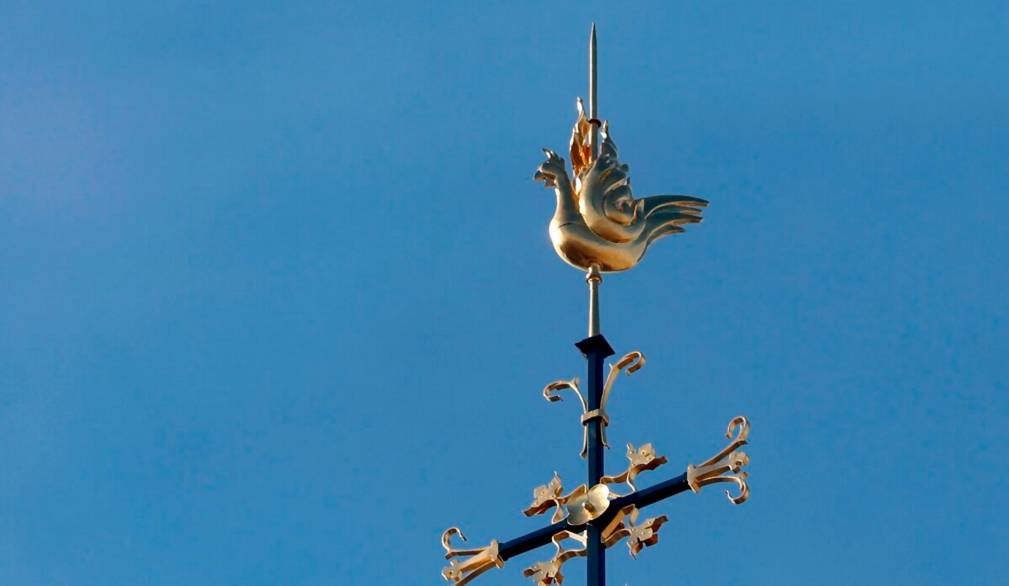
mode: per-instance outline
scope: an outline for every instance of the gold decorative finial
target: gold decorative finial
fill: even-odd
[[[636,200],[632,193],[627,165],[621,163],[607,123],[598,119],[596,30],[593,23],[589,46],[589,115],[587,119],[580,99],[576,101],[578,116],[571,137],[570,150],[574,180],[569,177],[565,162],[552,150],[544,149],[548,159],[538,168],[534,178],[555,189],[556,207],[548,231],[556,252],[568,265],[588,271],[594,266],[601,272],[625,271],[637,265],[652,242],[667,235],[683,232],[682,225],[701,222],[701,208],[707,205],[707,200],[685,195],[662,195]]]
[[[556,392],[561,390],[568,389],[574,392],[579,399],[582,410],[581,422],[583,426],[583,442],[580,454],[583,459],[587,457],[588,449],[588,423],[594,419],[600,419],[602,423],[601,432],[601,441],[605,447],[609,447],[606,435],[606,428],[609,424],[609,418],[606,411],[607,404],[618,374],[624,372],[629,375],[641,369],[645,363],[645,356],[640,351],[633,351],[623,356],[617,363],[610,365],[610,370],[604,385],[598,409],[589,410],[587,402],[579,387],[579,381],[577,377],[567,380],[559,380],[551,382],[544,388],[542,393],[545,399],[551,402],[563,400]]]
[[[737,449],[747,444],[750,427],[749,420],[744,416],[737,416],[729,422],[726,433],[726,438],[731,439],[731,443],[714,456],[697,466],[689,465],[687,469],[687,481],[693,492],[698,493],[703,486],[718,483],[731,483],[736,484],[740,491],[738,495],[733,496],[729,490],[724,491],[727,497],[734,505],[742,504],[749,498],[749,491],[746,472],[740,472],[741,468],[749,464],[749,456],[745,453]],[[730,471],[736,475],[728,474]]]

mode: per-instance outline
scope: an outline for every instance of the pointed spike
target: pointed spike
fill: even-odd
[[[599,155],[600,146],[599,139],[600,134],[598,124],[598,99],[597,88],[598,84],[597,73],[597,39],[595,22],[593,22],[591,28],[589,46],[589,118],[592,123],[590,134],[590,157],[591,161],[595,161]]]
[[[598,119],[597,72],[597,39],[595,22],[593,22],[591,27],[589,48],[589,118]]]

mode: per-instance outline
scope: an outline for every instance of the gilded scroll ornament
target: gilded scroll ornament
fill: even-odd
[[[604,446],[609,447],[606,434],[606,429],[610,423],[606,408],[613,387],[619,374],[623,372],[629,375],[641,369],[645,364],[645,357],[640,351],[632,351],[613,364],[609,365],[609,372],[603,388],[598,409],[589,410],[587,402],[579,387],[579,381],[577,377],[570,379],[563,379],[551,382],[543,390],[542,394],[547,401],[554,402],[562,400],[561,396],[556,393],[561,390],[570,390],[575,393],[579,400],[582,409],[581,422],[583,426],[581,457],[586,459],[588,451],[588,423],[597,418],[601,420],[601,439]]]
[[[599,482],[603,484],[613,484],[626,483],[632,492],[636,492],[635,479],[640,472],[654,470],[660,466],[666,464],[669,460],[664,456],[658,456],[652,444],[647,443],[636,449],[632,444],[628,442],[626,455],[629,461],[629,466],[623,473],[613,476],[603,476]]]
[[[552,524],[567,518],[568,513],[566,506],[570,501],[584,497],[589,491],[584,483],[578,486],[568,494],[564,495],[562,482],[559,475],[555,472],[553,477],[548,484],[539,486],[533,489],[533,501],[522,513],[527,516],[540,515],[553,508],[554,512],[551,519]]]
[[[619,512],[604,530],[602,536],[603,543],[607,548],[617,543],[626,536],[630,555],[635,558],[642,549],[656,544],[659,539],[658,531],[664,523],[668,521],[668,517],[664,515],[647,519],[638,525],[639,508],[633,506],[629,506]]]
[[[441,540],[442,545],[446,552],[444,557],[451,560],[450,565],[443,568],[442,575],[444,579],[458,586],[467,584],[480,575],[493,568],[501,568],[505,565],[498,552],[499,546],[497,540],[492,540],[489,545],[481,548],[472,548],[456,549],[451,544],[452,535],[458,535],[463,541],[467,541],[461,530],[457,527],[450,527],[443,534]],[[465,557],[465,560],[453,559],[457,557]]]
[[[739,471],[750,462],[748,455],[737,449],[747,444],[750,427],[749,420],[744,416],[737,416],[729,422],[725,437],[733,441],[716,455],[697,466],[689,465],[687,469],[687,481],[694,493],[698,493],[703,486],[718,483],[732,483],[738,487],[739,492],[736,496],[726,489],[726,497],[734,504],[740,504],[746,501],[749,496],[749,488],[747,482],[747,473]]]
[[[583,430],[582,439],[582,446],[580,454],[583,459],[586,457],[588,448],[588,431],[584,424],[589,411],[587,402],[580,390],[578,377],[567,380],[559,380],[551,382],[544,388],[542,393],[545,399],[550,402],[562,401],[562,397],[556,393],[561,390],[567,389],[575,393],[579,400],[582,411]],[[603,419],[604,423],[608,423],[608,419]]]
[[[577,533],[569,531],[561,531],[553,536],[551,540],[555,547],[555,555],[549,560],[536,563],[523,571],[523,575],[533,579],[537,586],[548,586],[552,584],[562,584],[564,580],[562,569],[563,564],[570,559],[587,555],[585,531]],[[567,549],[562,546],[562,542],[568,539],[576,541],[582,547]]]

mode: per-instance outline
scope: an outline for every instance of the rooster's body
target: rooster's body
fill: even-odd
[[[627,165],[619,163],[617,150],[605,123],[601,130],[602,143],[600,155],[591,162],[587,144],[589,126],[579,102],[579,118],[572,135],[571,152],[575,182],[569,179],[564,160],[546,148],[547,159],[538,169],[535,178],[554,188],[557,200],[555,212],[549,227],[551,240],[558,255],[571,266],[587,271],[593,265],[603,272],[627,271],[638,263],[651,243],[664,236],[685,231],[681,225],[701,222],[701,209],[709,202],[696,197],[681,195],[667,195],[636,199],[632,195]]]

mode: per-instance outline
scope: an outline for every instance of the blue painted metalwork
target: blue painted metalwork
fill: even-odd
[[[590,412],[599,409],[603,387],[603,366],[606,358],[613,355],[614,351],[603,335],[599,334],[580,341],[576,345],[585,357],[587,362],[586,389],[588,408]],[[590,524],[587,528],[587,586],[605,586],[605,548],[601,540],[602,525]],[[587,422],[588,430],[588,487],[595,486],[605,473],[604,464],[604,448],[602,440],[603,422],[599,417]]]

